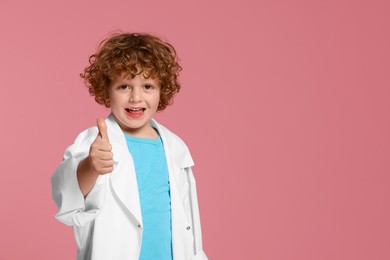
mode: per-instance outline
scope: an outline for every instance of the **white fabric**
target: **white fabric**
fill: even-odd
[[[125,138],[119,126],[111,114],[106,120],[108,135],[114,158],[114,168],[113,172],[99,177],[95,185],[86,198],[84,198],[79,188],[76,173],[79,162],[87,156],[91,144],[95,139],[98,132],[97,127],[90,128],[79,134],[74,143],[66,149],[63,160],[52,177],[52,192],[53,198],[58,208],[57,219],[65,224],[73,227],[74,233],[78,248],[77,260],[136,260],[139,256],[142,239],[142,219],[136,177],[133,162],[127,147]],[[195,179],[191,168],[194,164],[187,147],[180,138],[152,119],[152,126],[156,128],[160,134],[163,141],[167,159],[170,182],[172,221],[172,239],[174,260],[206,260],[207,258],[202,248],[202,238]]]

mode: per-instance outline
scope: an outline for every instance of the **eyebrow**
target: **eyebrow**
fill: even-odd
[[[141,84],[150,84],[156,86],[160,86],[161,84],[158,80],[150,78],[146,78],[141,81]],[[115,80],[110,84],[115,85],[121,85],[123,84],[128,85],[130,84],[126,79],[120,78],[116,80]]]

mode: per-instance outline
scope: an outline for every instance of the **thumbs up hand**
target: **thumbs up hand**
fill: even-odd
[[[107,132],[107,128],[106,124],[104,120],[100,118],[97,119],[98,135],[94,141],[91,145],[89,153],[89,161],[90,169],[93,173],[101,175],[109,173],[113,171],[114,162],[113,159],[112,147],[109,141]]]

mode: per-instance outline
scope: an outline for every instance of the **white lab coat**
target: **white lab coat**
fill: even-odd
[[[79,162],[87,156],[91,145],[98,133],[97,127],[90,128],[79,134],[74,143],[66,149],[63,160],[51,178],[52,184],[52,196],[59,210],[55,217],[60,221],[73,227],[75,237],[78,248],[77,255],[77,260],[138,260],[141,246],[143,225],[136,176],[132,158],[128,150],[125,137],[112,114],[106,120],[108,135],[112,148],[114,163],[114,169],[112,173],[99,176],[95,185],[85,199],[79,188],[76,171]],[[194,164],[187,147],[180,138],[152,119],[152,126],[157,129],[163,141],[168,167],[170,183],[172,223],[172,243],[174,260],[206,260],[207,258],[202,248],[201,229],[195,180],[191,168]]]

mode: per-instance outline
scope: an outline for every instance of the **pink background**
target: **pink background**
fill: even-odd
[[[95,104],[78,76],[101,40],[111,31],[119,30],[154,33],[167,39],[177,48],[184,69],[181,76],[183,87],[173,106],[157,116],[158,120],[180,135],[189,145],[196,163],[195,171],[198,184],[205,250],[210,259],[319,260],[337,260],[390,259],[390,174],[390,82],[389,78],[390,56],[390,8],[389,1],[311,1],[307,0],[199,1],[61,1],[23,1],[0,0],[0,35],[1,107],[0,260],[20,259],[59,260],[75,259],[76,249],[72,230],[54,219],[56,208],[51,199],[50,176],[60,161],[64,150],[81,130],[93,125],[97,116],[106,116],[109,111]]]

